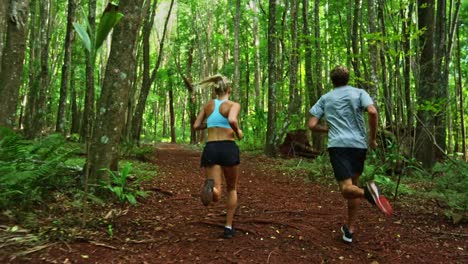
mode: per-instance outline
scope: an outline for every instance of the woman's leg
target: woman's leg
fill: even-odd
[[[221,166],[219,165],[212,165],[214,166],[206,167],[205,170],[206,179],[213,179],[214,181],[213,194],[213,202],[216,202],[220,200],[222,192],[221,183],[222,185],[222,177],[223,171]]]
[[[230,226],[232,227],[233,218],[237,207],[237,183],[239,172],[239,167],[240,166],[236,165],[235,166],[223,167],[224,174],[226,182],[227,188],[227,209],[226,222],[226,226]]]

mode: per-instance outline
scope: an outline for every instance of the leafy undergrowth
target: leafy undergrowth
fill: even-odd
[[[126,152],[128,160],[122,160],[120,164],[122,168],[117,172],[112,172],[115,177],[114,181],[96,186],[95,190],[99,191],[99,195],[90,191],[84,193],[82,183],[85,160],[83,153],[83,144],[67,141],[62,135],[54,134],[38,140],[27,140],[10,130],[0,129],[0,223],[0,247],[6,249],[39,246],[46,242],[62,241],[66,242],[89,238],[98,233],[106,233],[111,237],[113,221],[117,216],[125,213],[127,202],[135,204],[144,193],[139,189],[142,182],[155,176],[157,168],[153,163],[138,161],[146,155],[151,156],[149,152],[154,152],[154,148],[133,148]],[[111,190],[106,193],[101,190]]]

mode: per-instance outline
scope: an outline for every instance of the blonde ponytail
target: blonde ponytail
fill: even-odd
[[[229,87],[231,87],[231,81],[226,77],[220,74],[216,74],[205,79],[198,83],[199,87],[202,89],[206,88],[210,88],[214,89],[214,90],[217,95],[221,95],[225,94],[228,90]]]

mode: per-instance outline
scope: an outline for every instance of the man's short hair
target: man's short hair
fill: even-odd
[[[349,70],[344,66],[341,65],[337,66],[331,71],[330,76],[332,82],[335,88],[336,87],[343,86],[348,84],[349,78]]]

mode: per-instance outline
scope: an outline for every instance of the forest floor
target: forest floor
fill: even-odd
[[[222,234],[225,216],[225,194],[219,203],[206,207],[201,204],[199,195],[204,179],[203,172],[199,167],[200,152],[180,145],[162,144],[157,147],[154,161],[158,168],[158,175],[144,187],[152,193],[149,197],[140,200],[137,206],[131,207],[114,220],[112,238],[105,232],[94,237],[71,243],[53,243],[34,253],[8,260],[13,263],[255,263],[468,263],[468,226],[464,224],[454,225],[434,207],[429,204],[417,203],[407,200],[398,200],[393,204],[395,215],[389,219],[363,201],[359,216],[359,220],[352,245],[341,242],[340,227],[345,220],[345,204],[336,186],[305,182],[301,175],[289,175],[276,167],[277,160],[260,155],[245,154],[241,156],[241,174],[238,187],[239,209],[234,220],[234,226],[238,231],[234,239],[222,239]]]

